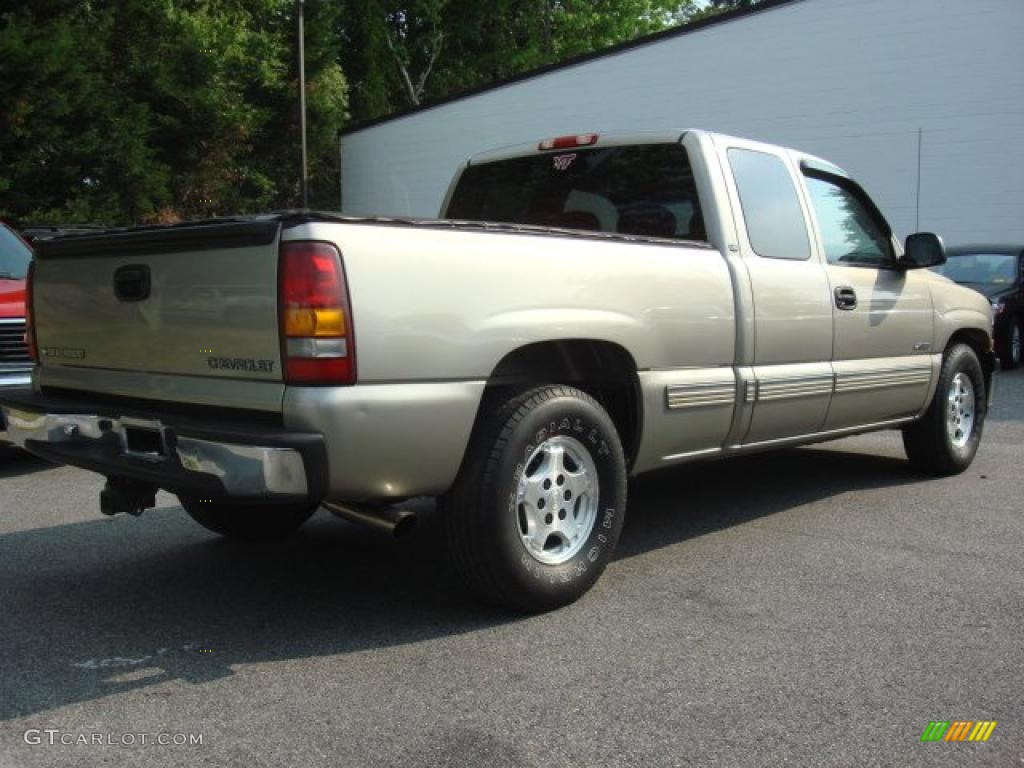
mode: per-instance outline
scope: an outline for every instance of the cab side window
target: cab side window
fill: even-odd
[[[819,227],[827,261],[831,264],[880,268],[892,267],[895,263],[895,255],[892,248],[890,229],[874,208],[854,185],[839,178],[825,175],[807,174],[805,179],[811,202]]]
[[[734,148],[728,150],[728,156],[737,188],[751,246],[759,256],[778,259],[805,260],[810,259],[810,247],[805,220],[798,198],[793,178],[781,157],[764,152]]]

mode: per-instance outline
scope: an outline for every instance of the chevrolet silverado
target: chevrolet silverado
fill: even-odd
[[[928,474],[963,472],[979,448],[992,378],[992,320],[987,299],[926,269],[945,261],[942,241],[931,233],[912,234],[902,246],[876,205],[845,170],[803,152],[697,130],[665,134],[567,136],[476,155],[457,171],[439,220],[352,217],[306,211],[109,231],[40,242],[29,280],[29,339],[36,362],[31,389],[3,397],[11,437],[34,454],[106,475],[101,511],[138,513],[153,505],[157,488],[173,492],[191,517],[222,536],[272,538],[293,531],[322,505],[340,516],[390,529],[408,522],[399,502],[417,496],[438,496],[454,565],[476,592],[514,610],[539,611],[572,602],[593,584],[612,557],[623,525],[628,476],[672,465],[824,440],[872,430],[900,429],[911,465]]]

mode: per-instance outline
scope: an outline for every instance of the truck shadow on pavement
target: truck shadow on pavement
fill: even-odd
[[[995,375],[994,400],[986,418],[986,422],[1018,422],[1024,419],[1024,367],[1014,370],[1001,370]]]
[[[875,488],[890,488],[929,480],[913,471],[905,459],[816,447],[784,450],[662,470],[634,479],[630,488],[626,528],[617,552],[619,559],[643,553],[847,492]]]
[[[452,581],[433,504],[420,501],[423,521],[414,535],[400,542],[349,526],[321,511],[293,539],[278,545],[247,546],[220,540],[198,527],[176,506],[148,511],[140,521],[122,516],[0,535],[0,617],[0,721],[174,681],[198,685],[246,671],[240,665],[336,655],[469,633],[522,619],[478,606]],[[902,460],[827,449],[807,448],[658,472],[633,483],[630,513],[618,557],[627,558],[848,491],[918,482]]]
[[[10,445],[0,444],[0,480],[37,473],[55,468],[55,465]]]

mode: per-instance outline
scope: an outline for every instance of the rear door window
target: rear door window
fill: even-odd
[[[707,237],[690,163],[684,146],[674,143],[598,148],[587,148],[545,153],[467,167],[458,181],[446,214],[451,219],[513,223],[644,236],[705,241]]]
[[[792,177],[784,161],[777,155],[751,150],[734,148],[728,150],[728,156],[737,188],[751,246],[758,255],[769,258],[805,260],[810,258],[810,247],[805,220]]]

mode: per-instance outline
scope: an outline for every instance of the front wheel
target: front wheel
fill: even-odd
[[[181,505],[191,518],[207,529],[227,538],[248,541],[266,541],[282,539],[294,532],[314,514],[319,505],[306,503],[283,505],[250,505],[234,502],[209,501],[194,497],[178,495]]]
[[[566,386],[550,385],[531,389],[485,405],[455,486],[441,502],[455,565],[467,584],[486,600],[516,611],[534,612],[552,609],[575,601],[593,585],[612,558],[623,525],[626,500],[626,474],[623,450],[613,422],[598,402],[580,390]]]
[[[984,374],[976,353],[967,345],[957,344],[949,349],[944,359],[934,397],[923,418],[903,429],[903,441],[908,458],[915,468],[928,474],[940,476],[957,474],[967,469],[977,452],[982,433],[987,406]]]

